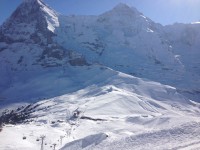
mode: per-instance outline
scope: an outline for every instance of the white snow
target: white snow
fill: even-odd
[[[190,24],[200,24],[200,22],[193,22]]]
[[[200,135],[200,104],[189,99],[180,93],[187,93],[199,101],[199,88],[200,82],[199,57],[200,29],[198,24],[178,24],[164,27],[155,23],[136,10],[124,4],[120,4],[110,11],[98,16],[64,16],[59,14],[39,0],[35,0],[46,19],[47,29],[55,33],[52,39],[52,43],[37,43],[30,39],[31,35],[35,34],[43,41],[47,41],[43,32],[37,32],[37,19],[29,23],[17,22],[10,27],[6,28],[5,36],[15,41],[0,41],[0,114],[6,109],[14,110],[22,106],[32,105],[30,117],[26,122],[14,125],[6,124],[0,134],[0,150],[35,150],[41,148],[41,136],[44,135],[44,149],[52,150],[54,148],[64,150],[114,150],[121,149],[130,150],[134,149],[141,150],[187,149],[200,149],[199,139]],[[75,66],[69,64],[70,60],[82,58],[84,56],[88,63]],[[26,4],[34,2],[31,0],[24,0]]]
[[[46,18],[48,26],[49,27],[47,27],[50,31],[55,32],[55,30],[58,26],[59,27],[58,13],[57,13],[48,7],[47,7],[42,3],[39,1],[39,3],[42,7],[40,8],[42,9],[45,14],[46,12]]]
[[[70,150],[74,149],[78,150],[79,149],[83,149],[87,147],[87,148],[92,146],[96,146],[97,145],[107,138],[108,135],[107,135],[103,133],[98,133],[100,134],[91,135],[79,140],[76,140],[67,144],[62,148],[60,149],[63,150]]]
[[[198,140],[199,136],[195,136],[200,133],[199,120],[198,116],[200,112],[198,103],[193,103],[189,100],[178,94],[175,88],[157,83],[158,82],[147,81],[108,69],[101,69],[95,66],[89,68],[85,67],[71,68],[73,78],[68,74],[69,70],[67,68],[65,76],[62,80],[66,85],[69,80],[77,79],[77,83],[84,83],[85,87],[77,91],[67,94],[62,94],[59,96],[37,102],[41,105],[30,115],[35,116],[32,122],[13,126],[5,126],[0,136],[1,139],[0,144],[0,149],[8,149],[14,147],[21,150],[32,149],[39,149],[41,142],[35,140],[42,135],[46,135],[44,147],[47,149],[55,143],[57,148],[63,147],[62,150],[69,149],[71,150],[76,149],[130,149],[134,147],[138,149],[148,148],[148,146],[153,149],[170,147],[173,148],[189,145]],[[41,91],[46,92],[50,92],[52,96],[58,87],[54,82],[55,78],[43,78],[38,85],[31,90],[29,87],[31,81],[27,81],[27,90],[29,94],[34,93],[39,86]],[[79,118],[68,120],[73,113],[77,109],[81,112]],[[42,82],[52,83],[56,88],[49,91]],[[79,86],[74,84],[64,87],[69,90]],[[51,72],[46,76],[55,76]],[[64,136],[61,145],[60,136]],[[167,141],[167,145],[160,144]],[[186,132],[189,127],[191,132]],[[74,72],[82,72],[79,75]],[[14,86],[16,90],[21,88]],[[24,135],[27,139],[23,140]],[[87,117],[82,120],[81,117]],[[193,138],[189,140],[188,136]],[[38,78],[36,75],[34,75],[37,80]],[[175,140],[170,140],[171,137]],[[14,136],[13,140],[10,139]]]

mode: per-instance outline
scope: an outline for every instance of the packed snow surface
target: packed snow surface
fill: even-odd
[[[191,101],[178,93],[175,88],[158,83],[138,78],[100,66],[92,66],[88,67],[81,67],[71,68],[71,72],[81,71],[81,73],[74,78],[78,81],[84,81],[84,87],[77,91],[43,100],[33,104],[34,111],[31,114],[31,121],[23,124],[15,125],[6,125],[3,129],[0,135],[0,149],[11,150],[9,149],[24,150],[32,150],[39,149],[41,145],[41,135],[45,135],[44,146],[45,149],[53,149],[53,144],[56,144],[56,148],[64,150],[93,149],[153,149],[160,149],[196,148],[200,146],[198,141],[200,133],[199,112],[199,104]],[[24,85],[30,92],[35,94],[37,88],[43,89],[47,92],[53,92],[52,89],[46,89],[44,83],[48,82],[44,79],[40,81],[39,86],[29,90],[29,81]],[[53,81],[55,79],[46,78],[50,84],[57,86]],[[62,77],[62,82],[68,83],[70,79],[67,77]],[[73,89],[75,85],[70,85],[67,89]],[[67,69],[65,74],[61,75],[67,76]],[[52,76],[50,72],[47,76]],[[25,135],[26,139],[22,139]],[[75,113],[79,114],[76,117]],[[95,74],[99,71],[98,75]]]

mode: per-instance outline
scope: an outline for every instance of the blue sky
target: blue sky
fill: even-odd
[[[121,2],[135,7],[146,16],[158,23],[160,23],[164,25],[168,24],[172,24],[176,22],[188,23],[191,22],[200,21],[200,0],[44,0],[46,3],[57,11],[63,14],[69,15],[73,14],[80,15],[80,14],[85,15],[97,15],[102,13],[113,8],[116,5]],[[11,14],[16,8],[23,0],[0,0],[0,24],[2,24],[5,19],[11,15]]]

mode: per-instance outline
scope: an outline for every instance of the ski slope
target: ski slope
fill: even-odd
[[[95,65],[94,69],[88,69],[78,76],[74,77],[79,81],[84,79],[93,83],[87,84],[78,91],[72,92],[40,101],[32,105],[33,111],[30,116],[29,122],[16,125],[6,125],[0,135],[1,140],[0,143],[0,149],[18,149],[22,150],[31,149],[29,150],[39,149],[41,145],[41,140],[35,141],[42,135],[46,136],[44,145],[45,149],[52,149],[55,142],[57,149],[61,148],[62,150],[88,149],[148,149],[149,147],[153,149],[178,148],[196,146],[198,147],[199,129],[199,104],[191,101],[178,93],[175,88],[155,82],[144,80],[119,72],[114,71],[108,68],[104,68],[98,76],[93,76],[97,70]],[[75,112],[79,112],[77,117],[73,116]],[[77,68],[72,71],[81,71]],[[63,136],[61,144],[60,136]],[[23,136],[27,137],[23,141]]]
[[[200,35],[199,24],[178,24],[163,27],[146,17],[136,9],[123,4],[119,4],[111,10],[97,16],[66,16],[59,14],[40,0],[25,0],[0,28],[0,131],[0,150],[36,150],[42,147],[46,150],[58,149],[63,150],[106,150],[121,149],[130,150],[135,149],[140,150],[163,150],[170,149],[175,150],[179,149],[194,150],[200,149],[200,120],[199,87],[200,83],[199,68],[199,40]],[[45,137],[43,143],[41,137]]]

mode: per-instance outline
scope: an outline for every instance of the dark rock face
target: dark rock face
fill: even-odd
[[[70,60],[69,59],[69,63],[73,66],[83,66],[88,65],[86,61],[83,57],[79,57],[81,58],[77,58]]]
[[[40,108],[38,107],[42,105],[37,103],[32,103],[34,104],[31,104],[24,106],[19,107],[15,109],[10,109],[10,110],[8,109],[4,110],[0,115],[0,130],[4,125],[8,124],[12,124],[13,125],[23,123],[34,121],[32,120],[37,117],[33,113],[37,111],[44,110],[46,110],[53,106],[48,106]]]
[[[39,20],[44,18],[41,15],[41,11],[40,7],[41,7],[39,3],[37,2],[39,1],[34,0],[32,1],[24,1],[14,12],[11,16],[10,19],[14,21],[16,22],[14,23],[30,23],[34,20]],[[13,24],[10,21],[9,23],[11,24],[7,24],[8,26]]]
[[[48,45],[46,44],[52,43],[52,39],[53,33],[47,29],[47,22],[45,17],[45,13],[42,9],[43,6],[47,7],[46,5],[41,2],[37,0],[28,1],[24,1],[13,13],[9,19],[1,26],[0,31],[0,42],[3,41],[8,43],[19,42],[23,42],[27,41],[39,44]]]
[[[16,124],[21,123],[30,118],[30,114],[36,110],[33,109],[36,109],[39,105],[32,106],[34,105],[31,104],[25,107],[24,106],[20,107],[15,110],[6,110],[3,112],[2,113],[0,117],[0,127],[1,127],[5,124]]]
[[[4,51],[8,51],[12,50],[8,47],[19,43],[26,46],[27,51],[24,54],[18,46],[15,52],[17,58],[17,53],[21,53],[19,57],[17,62],[12,63],[16,63],[22,67],[22,65],[20,65],[27,56],[31,56],[32,57],[30,61],[35,65],[39,65],[43,67],[53,67],[60,66],[68,64],[75,65],[79,65],[81,66],[87,64],[84,58],[79,55],[74,55],[76,56],[71,58],[70,51],[58,45],[52,38],[56,35],[48,27],[48,23],[57,18],[57,13],[41,1],[39,0],[24,0],[22,4],[16,9],[10,17],[0,28],[0,44],[5,43],[9,46],[5,48],[1,46],[0,48],[0,52]],[[32,56],[34,52],[39,50],[40,51],[37,56]],[[37,50],[36,50],[34,45],[37,45]]]

